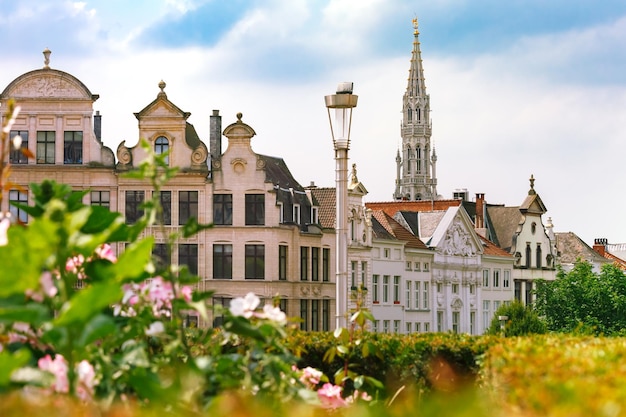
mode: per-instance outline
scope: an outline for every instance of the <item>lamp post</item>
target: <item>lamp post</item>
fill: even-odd
[[[335,152],[336,170],[336,280],[336,328],[345,327],[346,323],[347,306],[348,260],[347,248],[348,244],[347,234],[348,190],[348,153],[350,142],[350,132],[353,108],[357,106],[358,96],[352,94],[353,82],[343,82],[338,85],[336,94],[325,96],[325,104],[327,108]],[[334,119],[331,115],[331,109],[334,109]]]

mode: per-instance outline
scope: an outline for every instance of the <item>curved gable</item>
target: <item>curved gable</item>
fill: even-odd
[[[92,94],[86,86],[79,80],[70,74],[59,70],[49,69],[41,69],[28,72],[18,77],[9,84],[2,93],[0,98],[5,99],[11,98],[18,99],[68,99],[96,101],[100,95]]]

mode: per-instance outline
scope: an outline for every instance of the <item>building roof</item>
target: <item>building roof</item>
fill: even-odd
[[[610,259],[604,257],[588,245],[573,232],[558,232],[554,234],[555,236],[556,246],[560,264],[574,264],[579,259],[593,263],[597,263],[601,264],[610,262]]]
[[[429,249],[421,240],[390,216],[381,210],[377,210],[372,212],[372,225],[374,234],[377,238],[386,239],[394,238],[405,242],[407,248],[422,249]]]
[[[322,227],[325,228],[336,229],[336,189],[328,187],[322,188],[312,187],[314,188],[310,188],[312,194],[319,204],[319,221]]]
[[[500,247],[507,251],[510,251],[513,244],[513,237],[515,234],[522,219],[522,214],[518,207],[491,206],[487,206],[487,211],[491,224],[493,227],[497,241]]]
[[[483,254],[492,256],[513,257],[510,253],[504,250],[499,247],[493,242],[478,234],[478,235],[481,240],[483,244]]]
[[[462,205],[462,200],[458,199],[451,199],[449,200],[426,200],[414,201],[402,200],[387,202],[369,202],[365,203],[366,207],[375,210],[382,210],[390,216],[394,216],[398,212],[402,211],[407,212],[417,212],[439,210],[445,210],[451,207]]]

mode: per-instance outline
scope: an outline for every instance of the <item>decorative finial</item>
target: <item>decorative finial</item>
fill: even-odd
[[[419,34],[418,25],[418,20],[416,16],[412,21],[412,24],[414,28],[414,35],[418,35]]]
[[[158,95],[161,96],[166,96],[165,92],[164,91],[165,86],[166,88],[166,83],[162,80],[161,80],[158,85],[161,91],[160,92]]]
[[[530,186],[529,195],[537,194],[536,193],[534,189],[534,184],[535,180],[533,175],[531,173],[531,176],[529,180],[530,182]]]
[[[358,182],[356,164],[357,163],[353,163],[352,165],[351,182],[353,184],[359,183]]]
[[[45,48],[43,52],[44,58],[44,65],[43,69],[50,69],[49,62],[50,64],[50,59],[51,51],[47,48]]]
[[[243,123],[242,120],[243,114],[240,112],[239,111],[236,115],[237,119],[237,123]]]

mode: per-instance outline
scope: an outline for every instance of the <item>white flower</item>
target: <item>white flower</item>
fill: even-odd
[[[263,311],[265,318],[276,322],[280,324],[285,324],[287,319],[285,312],[281,311],[279,307],[274,307],[269,304],[263,306]]]
[[[8,244],[8,234],[7,236],[8,229],[10,225],[10,219],[6,217],[1,220],[0,221],[0,246],[4,246]]]
[[[149,327],[144,333],[148,336],[157,336],[160,334],[164,333],[165,329],[163,323],[159,321],[152,323]]]
[[[20,135],[16,135],[13,139],[12,141],[13,147],[15,150],[19,150],[21,146],[22,142],[22,138]]]
[[[251,318],[253,315],[255,310],[260,303],[260,300],[254,293],[250,292],[243,298],[240,297],[233,299],[230,304],[230,312],[235,316],[242,316],[246,318]]]

